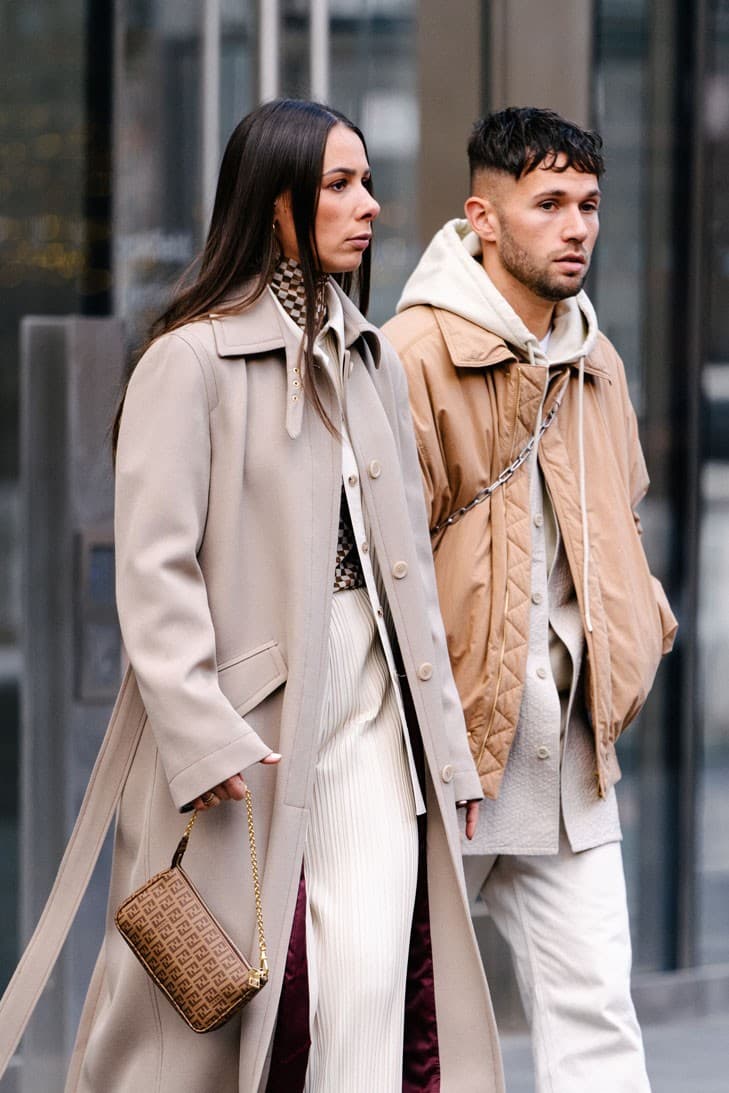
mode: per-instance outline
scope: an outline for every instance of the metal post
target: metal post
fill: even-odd
[[[124,372],[123,324],[117,319],[25,317],[21,330],[21,491],[23,522],[23,647],[20,821],[20,907],[21,945],[26,942],[38,920],[79,807],[119,683],[120,641],[114,603],[112,519],[113,505],[112,469],[107,432]],[[24,1038],[18,1088],[24,1093],[60,1089],[83,1000],[104,929],[109,859],[107,846],[55,971]]]
[[[328,0],[311,0],[310,9],[309,47],[310,53],[310,92],[312,99],[322,102],[328,102],[330,77],[329,66],[330,42],[329,9]]]
[[[279,0],[260,0],[259,31],[258,51],[259,55],[259,100],[263,102],[276,98],[279,93],[279,68],[280,38],[279,29],[280,21]]]
[[[420,0],[417,9],[417,44],[420,122],[418,166],[418,177],[428,181],[418,192],[418,226],[421,244],[425,244],[447,219],[459,214],[468,186],[468,169],[465,148],[469,124],[482,112],[481,89],[484,60],[481,49],[482,37],[482,0],[451,0],[447,6],[439,0]]]
[[[490,52],[491,84],[490,109],[499,109],[511,105],[524,105],[532,103],[551,108],[581,124],[588,124],[591,110],[592,37],[594,22],[594,0],[553,0],[548,4],[534,4],[532,0],[491,0],[492,47]],[[558,59],[558,54],[543,50],[543,43],[548,40],[560,43],[559,56],[571,58],[567,71]]]
[[[675,238],[680,241],[674,268],[679,272],[675,288],[678,304],[674,310],[674,345],[678,346],[674,376],[672,437],[681,438],[674,442],[672,477],[678,492],[676,515],[680,536],[681,591],[678,658],[674,652],[672,670],[680,679],[678,732],[671,742],[671,758],[676,773],[675,892],[675,967],[686,968],[696,965],[698,909],[697,874],[698,853],[697,806],[697,776],[703,728],[699,690],[698,635],[700,537],[701,533],[702,395],[702,370],[706,358],[705,209],[706,152],[703,122],[703,89],[705,85],[710,5],[704,0],[686,7],[682,34],[684,78],[677,82],[678,115],[684,127],[678,132],[675,150],[676,176],[682,180],[675,207]]]
[[[201,163],[202,179],[201,184],[202,218],[203,224],[206,228],[213,208],[220,153],[220,31],[221,23],[220,0],[205,0],[202,9],[201,119]]]

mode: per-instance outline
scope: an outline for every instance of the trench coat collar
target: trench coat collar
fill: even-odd
[[[274,350],[285,349],[288,363],[290,349],[297,357],[300,349],[300,339],[284,317],[271,292],[267,289],[249,306],[237,312],[211,313],[210,317],[218,355],[222,357],[252,357]],[[381,352],[381,338],[379,330],[366,320],[336,282],[330,278],[329,285],[339,297],[344,317],[345,346],[349,349],[362,337],[369,348],[375,367],[379,367]],[[225,306],[235,303],[233,297]]]
[[[300,383],[301,349],[301,332],[287,318],[271,292],[268,288],[248,306],[238,311],[212,312],[210,317],[217,354],[221,357],[243,357],[252,362],[258,356],[283,349],[285,354],[287,382],[285,424],[288,435],[294,440],[301,434],[305,402]],[[364,318],[349,298],[331,277],[327,285],[338,296],[343,314],[345,348],[347,353],[358,341],[362,363],[378,368],[381,355],[381,343],[379,331]],[[225,302],[227,307],[235,306],[235,296]]]
[[[521,359],[503,339],[468,319],[444,309],[434,308],[433,312],[444,340],[453,365],[457,367],[469,368],[480,368],[516,362]],[[609,372],[589,357],[585,357],[585,372],[597,376],[610,380]],[[576,361],[569,366],[577,369],[580,362]]]

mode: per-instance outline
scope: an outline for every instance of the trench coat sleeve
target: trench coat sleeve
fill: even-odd
[[[483,796],[480,780],[469,748],[463,711],[450,666],[445,633],[440,612],[424,496],[414,431],[408,396],[408,386],[403,367],[393,349],[387,345],[385,352],[392,376],[398,416],[397,423],[403,481],[421,577],[426,597],[428,615],[435,652],[437,674],[441,684],[444,724],[453,767],[455,800],[481,800]]]
[[[648,490],[650,481],[640,441],[637,418],[634,408],[630,399],[624,365],[618,353],[610,346],[614,356],[625,424],[630,496],[630,502],[638,534],[642,536],[642,525],[637,509]],[[670,652],[673,646],[678,627],[678,623],[672,611],[661,582],[656,577],[651,575],[661,626],[663,655]]]
[[[217,399],[212,368],[181,335],[165,334],[150,347],[133,372],[124,402],[117,453],[115,523],[118,610],[124,642],[152,728],[175,805],[180,808],[210,788],[266,756],[271,751],[225,698],[218,684],[215,637],[203,575],[198,560],[207,514],[211,456],[210,414],[214,412]]]

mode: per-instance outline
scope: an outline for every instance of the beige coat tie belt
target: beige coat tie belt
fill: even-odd
[[[132,671],[128,669],[126,673],[74,827],[58,870],[54,884],[36,928],[0,1003],[0,1077],[1,1079],[23,1034],[55,965],[89,883],[108,829],[115,812],[141,736],[146,714]]]

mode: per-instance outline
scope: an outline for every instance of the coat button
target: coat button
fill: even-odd
[[[538,667],[536,670],[536,674],[538,678],[543,680],[547,678],[548,673],[546,667]]]
[[[428,662],[424,662],[418,667],[417,672],[418,678],[423,681],[429,680],[433,674],[433,666]]]
[[[358,478],[356,474],[350,474],[348,477],[348,484],[352,487],[357,486]]]
[[[369,551],[369,545],[367,541],[364,541],[361,545],[360,549],[362,553],[367,554]]]
[[[380,477],[382,470],[380,462],[376,460],[372,460],[368,467],[368,472],[371,478],[376,479]]]
[[[408,574],[408,564],[404,561],[397,561],[392,568],[392,574],[397,579],[402,579]]]
[[[441,772],[441,778],[444,783],[449,783],[452,781],[454,774],[453,766],[450,764],[446,764],[443,768]]]
[[[537,755],[539,759],[544,760],[549,758],[550,752],[548,746],[542,745],[537,748]]]

